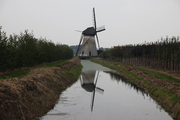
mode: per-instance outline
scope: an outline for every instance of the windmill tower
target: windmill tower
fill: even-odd
[[[99,41],[98,39],[97,32],[100,32],[105,30],[105,28],[106,27],[102,26],[98,28],[96,26],[96,19],[95,12],[95,8],[93,8],[93,23],[94,27],[89,27],[83,31],[80,39],[79,45],[77,50],[76,55],[76,57],[80,49],[80,56],[98,56],[97,48],[96,46],[95,35],[97,40],[97,41],[99,49],[100,49]],[[81,41],[83,40],[83,42]],[[81,48],[80,46],[81,44]],[[82,42],[82,45],[81,43]]]

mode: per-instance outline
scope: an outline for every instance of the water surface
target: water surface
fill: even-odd
[[[46,115],[41,118],[41,120],[172,120],[171,116],[170,116],[145,92],[129,82],[124,78],[120,76],[114,71],[108,68],[102,66],[98,64],[93,63],[87,60],[82,60],[81,62],[83,66],[82,73],[77,82],[64,91],[61,95],[54,108],[54,109],[50,110]]]

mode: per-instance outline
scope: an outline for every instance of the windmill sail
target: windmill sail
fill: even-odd
[[[94,27],[96,30],[96,19],[95,12],[95,8],[93,8],[93,21]]]
[[[94,102],[95,96],[95,91],[97,90],[94,89],[92,98],[91,107],[91,111],[93,111]],[[96,86],[99,74],[99,70],[98,72],[95,83],[95,89],[96,87]]]
[[[76,54],[76,57],[79,51],[80,45],[82,41],[83,37],[83,35],[82,33],[80,40]]]
[[[105,30],[105,26],[100,26],[102,27],[99,27],[95,30],[98,32],[104,31]]]

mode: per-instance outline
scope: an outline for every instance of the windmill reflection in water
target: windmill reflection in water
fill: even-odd
[[[99,72],[100,71],[85,71],[84,73],[83,71],[80,77],[81,85],[83,89],[84,89],[88,92],[92,92],[91,107],[91,111],[93,111],[94,101],[95,97],[95,93],[97,92],[101,94],[103,94],[104,90],[96,86],[98,80]]]

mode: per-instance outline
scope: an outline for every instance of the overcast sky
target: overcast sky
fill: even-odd
[[[136,44],[147,42],[152,42],[156,41],[161,38],[161,36],[165,38],[167,34],[169,37],[176,36],[180,36],[180,0],[0,0],[0,26],[2,26],[2,30],[6,32],[8,36],[13,33],[18,34],[23,31],[27,29],[31,32],[31,30],[36,38],[45,37],[49,40],[51,40],[55,43],[59,42],[59,43],[71,45],[77,45],[79,42],[81,34],[80,32],[76,32],[75,30],[80,30],[82,31],[89,27],[93,26],[92,21],[92,11],[94,6],[96,11],[97,26],[105,25],[106,30],[102,32],[98,33],[101,48],[102,47],[109,48],[117,45]]]

